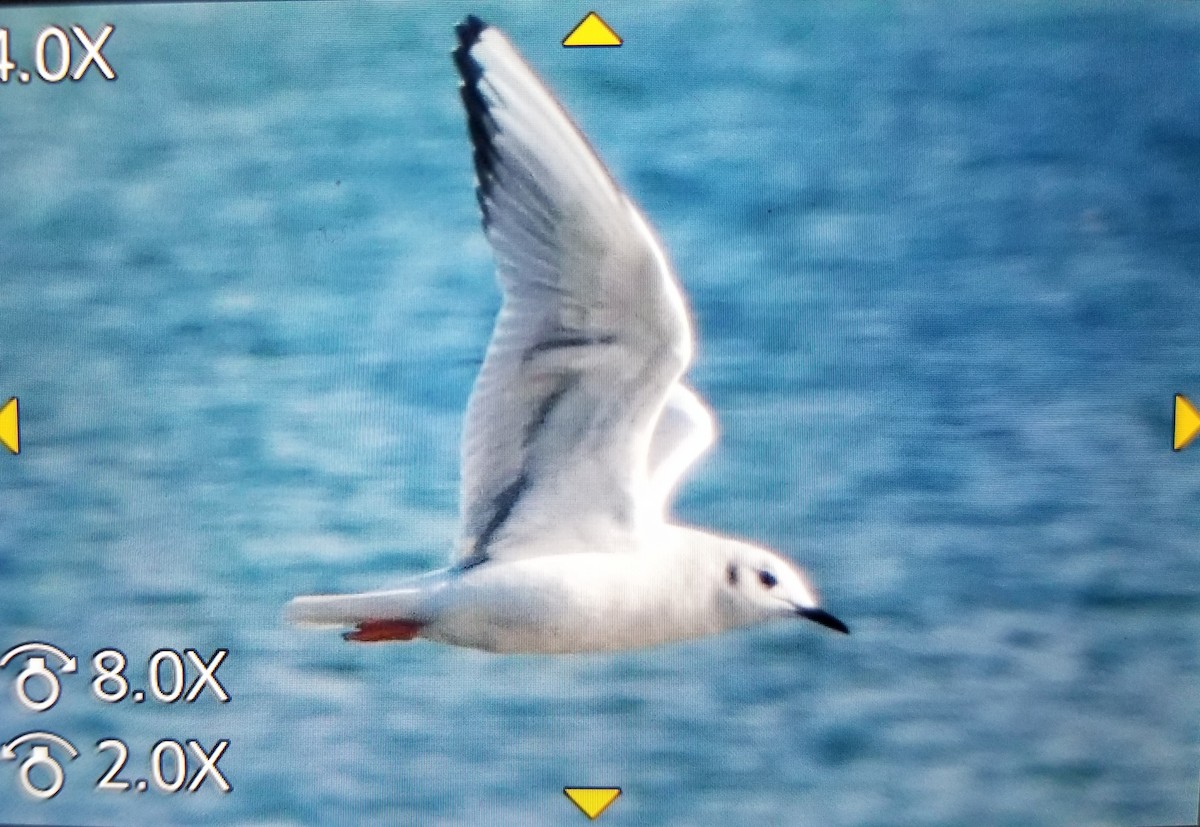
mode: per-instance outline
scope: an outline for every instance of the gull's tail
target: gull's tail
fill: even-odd
[[[362,593],[304,596],[295,598],[288,603],[284,614],[287,621],[294,624],[310,626],[351,626],[369,621],[386,620],[399,620],[423,623],[428,621],[426,606],[428,595],[436,589],[447,573],[443,570],[415,577],[395,589]]]
[[[285,610],[285,618],[289,623],[308,626],[348,626],[378,616],[385,607],[372,594],[347,594],[345,595],[321,595],[296,597],[289,602]]]
[[[361,642],[410,641],[419,636],[427,621],[420,616],[421,588],[409,588],[389,591],[356,594],[305,596],[293,599],[286,608],[285,617],[289,622],[311,626],[353,626],[354,630],[343,635],[345,640]]]

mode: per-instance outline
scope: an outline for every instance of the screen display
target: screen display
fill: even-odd
[[[266,2],[22,5],[0,11],[0,824],[23,825],[706,825],[1189,825],[1200,815],[1200,335],[1200,4],[1192,2],[948,3],[719,3],[696,0],[588,7],[554,2]]]

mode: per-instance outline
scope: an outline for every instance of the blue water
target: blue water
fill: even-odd
[[[665,3],[599,9],[627,41],[620,50],[563,50],[557,43],[586,9],[530,4],[229,4],[4,11],[18,62],[47,23],[117,26],[104,51],[119,80],[0,86],[0,397],[21,397],[23,453],[0,457],[0,647],[46,640],[82,657],[57,706],[39,716],[19,708],[9,687],[23,658],[0,673],[0,742],[35,728],[66,736],[82,750],[57,798],[41,803],[18,792],[14,763],[0,762],[0,821],[76,825],[582,824],[562,786],[621,785],[603,825],[1145,825],[1195,822],[1200,754],[1200,450],[1170,451],[1173,393],[1200,395],[1200,8],[1192,3],[951,4]],[[443,562],[455,533],[460,416],[499,301],[473,198],[469,152],[451,64],[452,24],[470,10],[502,25],[552,84],[661,231],[688,291],[701,341],[692,378],[718,413],[722,438],[681,494],[680,517],[777,547],[805,565],[852,637],[786,624],[648,651],[562,658],[500,657],[424,644],[363,647],[281,624],[281,606],[296,593],[372,588]],[[91,696],[91,653],[111,646],[127,653],[135,686],[156,649],[230,650],[218,673],[232,700],[104,705]],[[107,736],[129,743],[128,779],[147,777],[150,748],[161,738],[232,743],[219,765],[233,791],[119,793],[92,789],[111,759],[93,746]]]

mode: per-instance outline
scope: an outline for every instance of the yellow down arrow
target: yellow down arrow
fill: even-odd
[[[611,805],[621,793],[621,788],[576,787],[576,788],[564,787],[564,794],[591,819],[595,819]]]
[[[12,454],[18,454],[20,450],[19,421],[18,398],[12,397],[0,409],[0,441]]]
[[[1173,447],[1175,451],[1179,451],[1186,447],[1200,432],[1200,414],[1187,398],[1181,394],[1175,394],[1174,434]]]
[[[564,39],[561,44],[565,47],[617,47],[622,45],[622,38],[598,15],[593,11],[588,13]]]

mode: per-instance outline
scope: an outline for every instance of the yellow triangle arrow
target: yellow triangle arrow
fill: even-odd
[[[18,399],[14,396],[0,408],[0,441],[12,454],[18,454],[20,450],[19,425]]]
[[[562,41],[563,47],[616,47],[621,46],[623,41],[615,32],[599,15],[593,11],[588,13],[572,31]]]
[[[564,794],[591,819],[595,819],[611,805],[622,792],[620,788],[579,787],[575,788],[564,787]]]
[[[1175,394],[1174,435],[1173,447],[1175,451],[1179,451],[1186,447],[1200,432],[1200,414],[1187,398],[1181,394]]]

